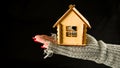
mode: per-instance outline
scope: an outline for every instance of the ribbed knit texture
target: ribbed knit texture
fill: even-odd
[[[52,42],[48,42],[50,43],[48,48],[44,50],[44,53],[48,54],[43,58],[46,58],[52,56],[52,54],[57,54],[62,55],[73,58],[86,60],[90,60],[95,62],[99,64],[104,64],[113,68],[120,68],[120,45],[111,44],[107,44],[102,41],[103,40],[98,41],[93,37],[91,35],[87,34],[87,45],[85,46],[63,46],[51,43]]]

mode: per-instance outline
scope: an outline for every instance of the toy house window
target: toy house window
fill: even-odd
[[[66,36],[69,37],[77,37],[77,27],[75,26],[66,26]]]

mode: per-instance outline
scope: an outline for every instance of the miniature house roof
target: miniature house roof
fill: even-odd
[[[76,15],[86,24],[88,28],[92,28],[91,27],[89,23],[85,17],[75,8],[75,5],[69,5],[69,8],[65,13],[53,26],[54,29],[58,23],[59,24],[67,15],[70,15],[68,14],[72,11],[75,12]]]

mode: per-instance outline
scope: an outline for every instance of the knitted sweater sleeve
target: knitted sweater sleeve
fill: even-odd
[[[87,35],[87,45],[85,47],[77,46],[62,46],[55,44],[54,44],[50,42],[48,48],[43,51],[47,54],[44,58],[46,58],[52,55],[52,54],[56,54],[63,55],[68,57],[80,59],[93,61],[99,64],[104,64],[113,68],[120,68],[120,47],[119,45],[111,44],[107,44],[102,41],[103,40],[98,41],[92,36],[88,34]]]

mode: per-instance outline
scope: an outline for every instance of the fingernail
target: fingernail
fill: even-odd
[[[42,45],[41,48],[45,49],[44,45],[43,47]]]
[[[34,38],[33,36],[32,39],[36,40],[35,36]]]

